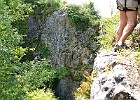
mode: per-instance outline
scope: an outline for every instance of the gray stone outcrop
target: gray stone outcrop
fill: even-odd
[[[73,69],[74,69],[74,73],[73,71],[72,74],[74,78],[78,77],[79,73],[75,72],[78,70],[75,70],[79,65],[83,65],[88,66],[88,68],[92,69],[92,64],[93,66],[95,56],[97,51],[99,47],[97,43],[97,37],[99,33],[98,32],[99,30],[97,26],[94,30],[94,28],[88,28],[84,31],[77,30],[76,28],[68,17],[66,10],[63,9],[56,11],[51,14],[47,16],[42,16],[42,19],[33,18],[33,16],[30,16],[29,21],[29,33],[28,39],[33,39],[33,37],[39,37],[40,35],[41,39],[40,40],[45,42],[46,46],[48,46],[51,52],[51,53],[48,59],[49,59],[51,65],[56,68],[59,67],[67,66]],[[62,99],[60,100],[65,100],[66,97],[67,99],[68,100],[74,100],[74,96],[73,93],[76,89],[76,86],[72,85],[77,83],[71,79],[66,78],[66,79],[61,80],[56,86],[57,87],[56,92],[56,94]],[[72,78],[72,76],[68,76],[71,78]],[[38,54],[33,54],[36,55]]]
[[[134,59],[135,59],[136,53],[129,51],[130,52],[119,53],[109,52],[102,50],[104,51],[99,52],[95,60],[94,65],[94,71],[95,69],[98,73],[98,76],[95,78],[93,84],[92,82],[91,91],[90,100],[140,100],[140,72],[138,64]]]
[[[46,17],[45,30],[43,35],[42,33],[42,39],[44,39],[45,40],[47,44],[49,44],[51,50],[51,54],[50,58],[52,66],[58,67],[62,66],[66,66],[75,67],[80,64],[88,64],[89,66],[93,64],[94,63],[93,61],[95,57],[95,52],[98,48],[98,45],[95,43],[98,41],[94,40],[98,33],[97,34],[96,29],[89,28],[85,31],[81,31],[77,30],[76,29],[72,24],[71,20],[69,19],[65,10],[58,10],[60,11],[55,11],[53,14],[48,17]]]

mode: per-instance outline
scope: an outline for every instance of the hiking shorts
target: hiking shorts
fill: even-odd
[[[121,11],[137,11],[138,9],[138,0],[116,0],[117,5],[117,9]]]

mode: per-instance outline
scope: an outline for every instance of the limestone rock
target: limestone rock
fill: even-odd
[[[134,59],[135,53],[129,52],[128,54],[127,52],[123,54],[119,53],[108,52],[106,51],[101,51],[97,56],[94,63],[94,70],[96,70],[98,71],[98,75],[94,80],[91,87],[91,93],[90,100],[140,100],[140,77],[139,68],[137,64],[133,59]]]
[[[49,48],[51,52],[50,56],[48,58],[50,62],[51,65],[56,68],[59,67],[68,66],[71,68],[76,69],[78,66],[79,65],[86,65],[92,69],[93,62],[96,54],[97,49],[98,51],[99,46],[97,43],[97,38],[95,37],[99,35],[98,30],[100,30],[96,27],[95,29],[90,27],[88,28],[84,31],[77,30],[75,26],[73,26],[71,21],[68,17],[68,16],[67,12],[63,9],[60,10],[56,11],[51,14],[47,16],[43,16],[42,15],[43,19],[34,19],[33,16],[30,16],[29,21],[29,33],[30,33],[28,37],[29,39],[33,39],[33,37],[37,37],[41,35],[41,41],[44,41]],[[58,96],[62,99],[66,97],[67,99],[68,100],[74,100],[74,98],[73,91],[76,90],[76,86],[74,86],[75,82],[70,79],[65,79],[67,80],[62,80],[59,82],[58,83],[56,91]],[[75,69],[74,71],[71,77],[76,79],[79,73],[75,72],[77,71]],[[70,82],[72,84],[66,84]],[[69,93],[66,92],[69,91]]]
[[[96,42],[93,37],[97,35],[97,33],[95,29],[89,28],[85,31],[79,31],[74,27],[69,19],[65,10],[58,10],[60,11],[55,11],[53,14],[48,17],[46,17],[45,30],[46,30],[43,35],[44,35],[46,43],[50,45],[51,53],[50,59],[51,61],[52,66],[58,67],[63,66],[68,66],[72,67],[75,66],[75,67],[80,64],[87,64],[91,65],[94,63],[93,61],[95,57],[95,52],[98,48]]]

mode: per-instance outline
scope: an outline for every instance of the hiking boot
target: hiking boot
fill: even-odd
[[[121,44],[122,49],[126,49],[126,50],[130,48],[127,46],[127,45],[123,43],[122,46]]]
[[[114,52],[120,51],[121,47],[121,45],[120,47],[117,43],[114,48]]]
[[[117,43],[114,48],[114,52],[121,51],[119,50],[126,49],[126,50],[130,48],[125,44],[123,42],[123,44],[119,46]]]

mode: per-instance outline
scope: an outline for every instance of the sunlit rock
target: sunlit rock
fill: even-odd
[[[134,59],[135,57],[135,53],[129,52],[125,52],[121,54],[117,53],[102,51],[97,55],[97,57],[95,60],[94,66],[94,70],[96,70],[98,71],[98,75],[94,80],[91,87],[91,95],[90,100],[140,100],[140,79],[139,68],[137,64]]]

